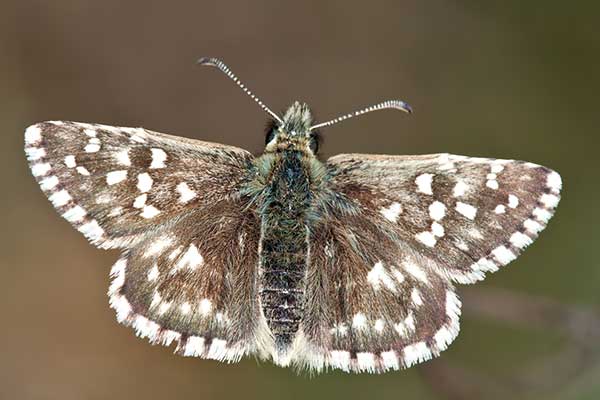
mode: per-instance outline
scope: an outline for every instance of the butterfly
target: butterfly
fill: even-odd
[[[121,250],[122,254],[111,270],[110,302],[119,322],[134,328],[137,335],[155,344],[175,345],[175,353],[234,363],[249,355],[280,365],[318,372],[331,369],[375,373],[406,368],[439,355],[458,336],[461,305],[455,285],[475,283],[515,259],[544,229],[558,203],[562,184],[559,173],[529,162],[440,154],[412,156],[341,154],[323,161],[318,158],[319,129],[367,112],[390,108],[410,112],[410,106],[395,99],[316,125],[307,104],[294,102],[280,118],[251,93],[221,60],[204,58],[199,64],[217,67],[236,83],[272,117],[263,154],[255,156],[240,148],[161,134],[144,129],[62,121],[43,122],[30,126],[25,133],[25,150],[33,176],[58,212],[98,248]]]

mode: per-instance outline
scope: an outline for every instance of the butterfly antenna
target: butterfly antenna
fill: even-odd
[[[283,124],[282,119],[271,110],[259,99],[249,90],[229,68],[220,60],[216,58],[202,57],[196,62],[200,65],[212,66],[217,68],[225,74],[231,79],[249,96],[265,111],[281,124]]]
[[[395,109],[403,111],[408,113],[412,113],[412,108],[406,103],[402,101],[398,100],[389,100],[378,104],[370,106],[365,108],[336,118],[329,121],[317,124],[310,127],[310,131],[320,128],[330,126],[342,121],[358,116],[374,111],[385,109]]]

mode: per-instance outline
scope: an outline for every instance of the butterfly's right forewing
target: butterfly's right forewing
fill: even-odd
[[[104,248],[126,248],[141,241],[146,233],[180,215],[235,195],[248,176],[248,170],[253,158],[247,151],[233,147],[171,136],[139,128],[129,128],[63,121],[38,123],[28,128],[25,135],[25,147],[31,170],[41,188],[60,214],[93,243]]]

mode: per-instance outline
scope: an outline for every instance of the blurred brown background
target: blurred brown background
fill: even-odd
[[[1,1],[0,6],[0,100],[2,209],[0,303],[2,319],[0,342],[0,399],[170,399],[381,398],[464,399],[468,398],[593,399],[600,398],[600,268],[598,255],[600,216],[598,174],[600,66],[599,2],[593,1],[484,1],[452,0],[253,2],[75,1]],[[117,322],[107,300],[108,272],[118,253],[97,250],[55,213],[29,174],[22,149],[24,128],[39,120],[62,119],[134,126],[238,146],[257,152],[262,149],[265,114],[218,71],[193,64],[199,56],[219,56],[270,106],[279,111],[296,99],[310,103],[321,121],[387,98],[403,98],[416,109],[412,117],[390,111],[371,114],[325,130],[325,154],[344,152],[415,154],[440,152],[527,160],[549,166],[561,172],[566,188],[557,214],[539,240],[517,261],[480,284],[458,289],[464,301],[461,335],[440,358],[410,370],[377,376],[331,373],[311,378],[249,359],[234,365],[173,356],[170,349],[149,345]]]

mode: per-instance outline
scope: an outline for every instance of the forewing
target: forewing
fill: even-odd
[[[395,240],[392,233],[382,230],[374,214],[346,215],[342,218],[331,213],[327,221],[314,228],[310,238],[310,255],[306,280],[305,311],[301,324],[302,340],[297,346],[295,362],[297,366],[318,371],[324,368],[340,369],[350,372],[382,372],[408,367],[436,356],[454,340],[459,330],[460,302],[450,282],[443,276],[435,272],[435,262],[422,255],[419,251]]]
[[[399,243],[403,243],[434,262],[433,266],[455,282],[470,283],[483,279],[486,272],[492,272],[516,258],[521,251],[535,239],[551,217],[560,199],[561,179],[559,174],[545,167],[521,161],[475,158],[445,154],[421,156],[375,156],[350,154],[333,157],[327,161],[331,176],[331,189],[342,196],[353,207],[360,212],[373,212],[378,224],[393,233]]]
[[[151,342],[166,345],[177,342],[176,352],[186,356],[195,356],[233,362],[248,354],[264,356],[272,341],[258,302],[257,278],[259,223],[254,213],[242,211],[246,205],[241,201],[224,200],[180,218],[177,223],[159,228],[142,243],[126,253],[114,266],[111,273],[113,279],[109,290],[110,302],[120,322],[134,327],[139,336],[148,338]]]
[[[149,131],[142,128],[123,128],[94,124],[57,121],[36,124],[28,128],[25,135],[25,149],[32,173],[42,189],[59,213],[96,245],[105,248],[127,248],[139,242],[146,233],[190,210],[205,207],[216,201],[234,196],[241,182],[245,179],[252,156],[246,151],[233,147],[176,137]]]

